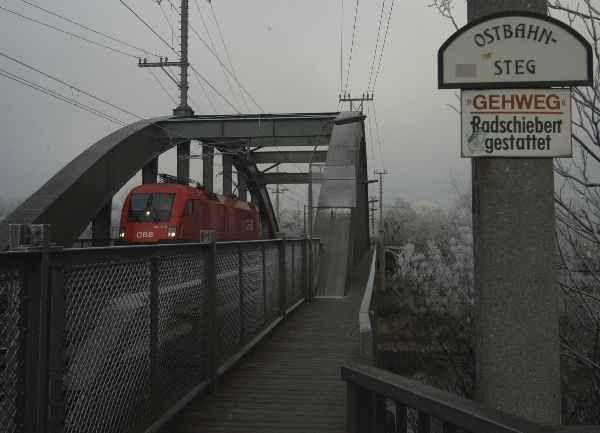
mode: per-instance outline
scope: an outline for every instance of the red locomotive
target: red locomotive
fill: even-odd
[[[208,192],[200,188],[172,183],[162,183],[160,184],[147,184],[139,186],[130,191],[123,205],[120,224],[119,241],[126,243],[152,243],[186,241],[197,241],[205,239],[205,234],[213,232],[217,241],[246,240],[260,239],[260,227],[259,212],[253,204]]]

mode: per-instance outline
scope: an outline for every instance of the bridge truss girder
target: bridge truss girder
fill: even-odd
[[[173,147],[194,139],[213,144],[219,151],[231,153],[232,149],[257,150],[250,147],[281,146],[326,146],[334,126],[334,121],[339,113],[318,113],[314,114],[214,116],[197,116],[183,119],[166,117],[143,120],[122,128],[95,143],[69,163],[0,223],[0,251],[8,245],[8,225],[12,223],[23,224],[51,224],[52,242],[67,246],[71,245],[92,220],[102,213],[106,214],[106,209],[115,194],[137,173],[145,167],[154,165],[157,157]],[[253,200],[259,207],[267,236],[272,237],[278,232],[278,226],[263,176],[250,156],[252,152],[245,151],[232,154],[233,164],[246,180],[246,185],[253,195]],[[318,158],[322,161],[323,155],[319,154]]]

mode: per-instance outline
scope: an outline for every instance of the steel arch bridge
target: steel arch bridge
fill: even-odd
[[[189,179],[189,144],[191,139],[203,142],[203,183],[208,190],[213,190],[213,157],[215,148],[224,154],[223,194],[231,193],[231,167],[235,167],[238,173],[238,193],[243,200],[249,190],[253,201],[259,208],[265,237],[274,237],[279,229],[267,188],[268,184],[307,184],[311,182],[311,173],[270,173],[269,170],[280,164],[325,162],[337,156],[319,149],[329,148],[334,136],[337,143],[351,141],[356,144],[355,160],[365,167],[361,176],[366,177],[366,165],[364,147],[364,117],[358,112],[324,113],[197,116],[185,117],[162,117],[143,120],[121,128],[92,145],[69,163],[0,223],[0,251],[8,246],[8,224],[51,224],[51,242],[70,247],[92,220],[95,232],[109,232],[112,197],[141,170],[144,183],[156,183],[159,155],[174,147],[178,147],[178,177]],[[358,190],[351,192],[354,198],[361,197],[366,202],[353,204],[363,207],[368,219],[366,200],[366,182],[357,182]],[[258,164],[271,164],[267,169],[259,170]]]

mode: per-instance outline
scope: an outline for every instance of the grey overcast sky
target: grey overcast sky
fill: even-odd
[[[447,206],[454,197],[453,180],[467,186],[469,179],[469,161],[460,159],[458,115],[446,106],[457,102],[454,92],[436,89],[436,55],[438,47],[453,31],[452,25],[427,6],[427,0],[395,1],[380,74],[375,91],[375,105],[381,140],[381,150],[378,144],[373,106],[367,111],[372,129],[367,135],[370,172],[383,167],[392,172],[386,179],[385,203],[391,203],[397,197]],[[212,0],[239,79],[266,111],[271,113],[337,111],[340,82],[340,44],[341,0]],[[63,166],[97,140],[115,130],[118,126],[0,76],[0,200],[22,199],[31,194]],[[138,68],[136,60],[92,45],[25,20],[0,8],[0,26],[3,35],[0,52],[12,56],[144,117],[169,114],[174,106],[149,72]],[[151,51],[174,59],[175,55],[118,1],[26,0]],[[359,5],[350,76],[349,91],[358,96],[366,90],[383,0],[361,0]],[[219,64],[192,34],[190,39],[192,64],[235,104],[240,97],[232,95]],[[55,83],[4,58],[0,58],[0,68],[43,85],[107,112],[129,123],[134,118],[97,103],[69,88]],[[136,51],[78,28],[29,6],[22,0],[2,0],[0,6],[137,55]],[[171,30],[156,0],[125,0],[170,43],[172,39]],[[221,56],[225,58],[208,1],[190,0],[191,22],[203,38],[208,39],[198,11],[202,13]],[[352,35],[355,0],[344,0],[343,41],[344,50],[343,63],[345,78]],[[190,76],[192,105],[197,113],[215,113],[195,78]],[[167,0],[162,0],[162,8],[172,25],[176,44],[178,28],[175,13]],[[297,185],[287,195],[287,206],[296,206],[304,194]],[[212,91],[210,97],[219,115],[232,110]],[[174,159],[172,154],[161,159],[161,171],[173,171]],[[172,95],[176,95],[175,86],[157,69],[157,76]],[[459,0],[456,15],[461,24],[467,20],[463,2]],[[192,161],[192,177],[200,177],[200,161]],[[381,38],[384,32],[391,0],[386,0]]]

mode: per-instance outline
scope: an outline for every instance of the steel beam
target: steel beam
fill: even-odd
[[[250,154],[250,159],[253,163],[258,164],[289,163],[301,163],[324,162],[326,161],[327,151],[284,151],[280,152],[268,151],[266,152],[254,152]]]
[[[174,118],[161,122],[160,126],[164,128],[177,138],[200,139],[252,139],[252,146],[284,146],[286,141],[295,146],[314,146],[315,144],[326,145],[332,129],[334,120],[338,113],[326,113],[322,114],[273,115],[225,116]]]
[[[265,185],[274,184],[307,184],[311,183],[311,173],[285,173],[281,172],[279,173],[273,173],[261,174],[260,179],[261,183]]]
[[[243,201],[247,201],[247,192],[248,190],[247,185],[247,181],[245,173],[238,171],[237,175],[238,181],[238,195],[239,199]]]
[[[214,166],[214,147],[209,145],[202,145],[203,167],[203,185],[208,192],[213,192]]]
[[[158,157],[156,157],[142,167],[142,184],[152,184],[157,182],[158,170]]]
[[[188,184],[190,176],[190,143],[189,141],[182,143],[177,145],[177,177],[180,183]]]
[[[225,154],[223,156],[223,171],[222,173],[223,187],[222,191],[223,195],[228,195],[232,194],[232,171],[233,161],[231,155]]]
[[[92,221],[92,240],[93,246],[109,246],[111,238],[111,221],[112,199],[105,204]]]

